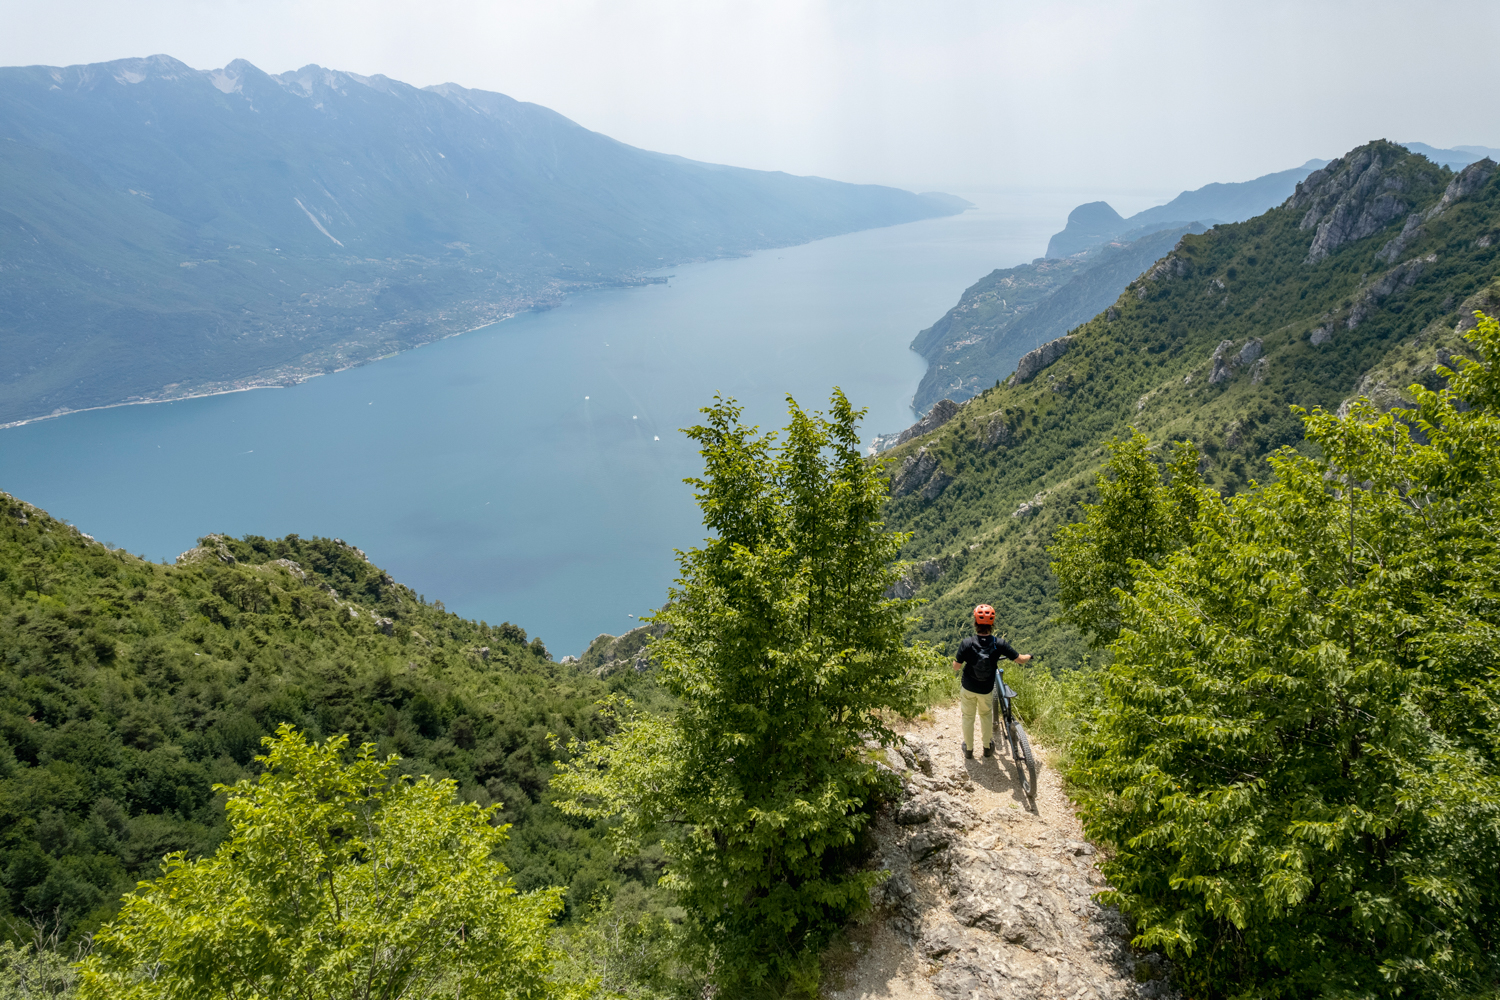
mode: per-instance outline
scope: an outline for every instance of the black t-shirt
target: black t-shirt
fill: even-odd
[[[963,664],[962,686],[972,693],[987,694],[994,690],[998,668],[998,660],[1001,655],[1013,661],[1020,655],[1010,645],[993,635],[970,635],[961,641],[955,660]]]

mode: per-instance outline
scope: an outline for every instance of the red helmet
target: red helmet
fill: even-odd
[[[993,607],[983,604],[975,608],[973,614],[974,620],[976,625],[994,625],[996,617]]]

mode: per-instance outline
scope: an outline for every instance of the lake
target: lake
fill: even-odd
[[[822,409],[834,384],[868,412],[863,436],[900,430],[914,421],[909,403],[926,364],[907,345],[983,274],[1037,257],[1081,196],[1062,191],[1049,195],[965,194],[978,206],[962,215],[858,233],[741,258],[675,267],[667,284],[587,292],[546,313],[533,313],[369,365],[291,387],[81,413],[0,431],[0,487],[113,544],[154,559],[172,559],[205,533],[334,536],[356,545],[395,578],[468,618],[518,623],[559,656],[579,652],[599,632],[622,633],[662,602],[677,569],[673,549],[694,546],[704,535],[691,491],[681,480],[700,471],[698,454],[681,432],[718,391],[741,401],[751,422],[779,428],[789,392],[805,407]]]

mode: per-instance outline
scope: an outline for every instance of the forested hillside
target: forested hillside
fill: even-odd
[[[61,917],[66,934],[89,932],[117,909],[119,897],[139,879],[153,877],[166,852],[209,853],[225,834],[223,802],[210,787],[252,774],[262,738],[287,721],[312,738],[345,734],[401,756],[404,772],[453,778],[465,800],[504,803],[503,819],[516,825],[503,855],[521,889],[565,885],[574,908],[608,885],[655,882],[654,863],[643,857],[617,859],[584,821],[564,818],[550,806],[547,788],[556,755],[547,737],[591,739],[604,734],[593,703],[615,692],[649,706],[660,700],[650,679],[628,669],[601,679],[551,660],[542,644],[515,625],[467,621],[425,601],[369,563],[358,549],[337,540],[208,536],[170,567],[108,548],[18,499],[0,493],[0,845],[0,918]]]
[[[993,272],[964,291],[958,303],[935,324],[917,335],[911,347],[930,362],[913,398],[913,409],[924,414],[940,399],[966,400],[1010,373],[1023,355],[1095,316],[1118,296],[1120,289],[1167,252],[1187,233],[1204,232],[1204,225],[1193,223],[1155,232],[1110,240],[1063,259],[1044,259]]]
[[[1158,444],[1191,438],[1202,449],[1205,482],[1228,494],[1270,476],[1266,455],[1284,445],[1302,446],[1302,426],[1290,406],[1338,408],[1348,398],[1365,393],[1389,406],[1411,382],[1439,383],[1433,367],[1455,346],[1476,309],[1492,311],[1500,296],[1500,187],[1492,160],[1479,161],[1458,174],[1382,140],[1361,147],[1307,177],[1286,203],[1254,219],[1182,238],[1175,248],[1132,283],[1107,310],[1023,362],[1016,377],[970,400],[942,429],[892,450],[890,522],[915,533],[904,554],[915,561],[907,588],[928,600],[921,635],[953,640],[967,624],[966,610],[982,600],[996,605],[1012,641],[1063,666],[1079,663],[1086,650],[1078,634],[1054,623],[1056,590],[1045,550],[1056,527],[1079,517],[1078,503],[1091,499],[1107,443],[1138,427]]]
[[[930,363],[912,400],[917,414],[926,414],[939,399],[966,400],[1010,373],[1023,354],[1061,335],[1103,310],[1133,278],[1166,253],[1185,232],[1199,232],[1216,223],[1240,221],[1258,215],[1286,198],[1296,184],[1327,161],[1311,160],[1300,167],[1237,183],[1216,183],[1182,193],[1171,201],[1124,218],[1104,201],[1077,206],[1070,214],[1065,228],[1050,239],[1045,256],[1026,264],[995,271],[973,284],[938,322],[918,334],[911,347]]]

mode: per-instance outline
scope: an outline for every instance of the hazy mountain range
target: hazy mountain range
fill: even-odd
[[[70,409],[291,381],[381,356],[557,301],[570,289],[639,280],[652,269],[962,211],[957,198],[701,163],[634,148],[589,130],[543,107],[450,84],[420,89],[380,76],[364,77],[315,67],[272,76],[240,59],[219,70],[198,71],[164,55],[83,66],[0,68],[0,355],[0,424]]]
[[[1080,205],[1070,213],[1065,228],[1050,239],[1046,258],[1062,258],[1110,240],[1130,242],[1152,232],[1198,222],[1207,225],[1245,220],[1288,198],[1298,183],[1313,171],[1325,165],[1327,161],[1314,159],[1299,167],[1262,176],[1249,181],[1234,183],[1212,183],[1198,189],[1184,192],[1165,204],[1144,210],[1128,218],[1122,217],[1104,201]]]

